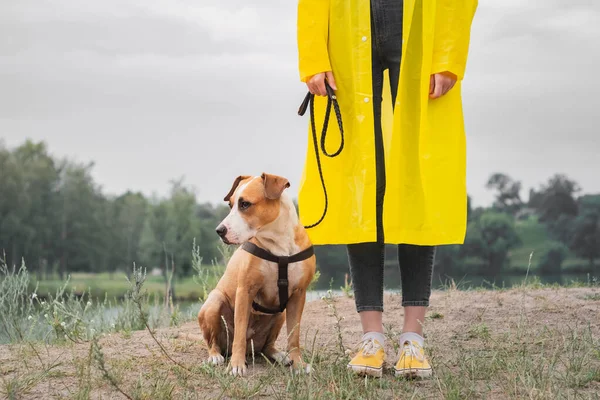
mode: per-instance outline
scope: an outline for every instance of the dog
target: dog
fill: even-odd
[[[215,289],[210,292],[198,315],[199,326],[209,349],[208,363],[221,364],[225,361],[224,356],[231,356],[228,369],[233,376],[247,375],[246,354],[261,353],[268,358],[286,366],[291,366],[297,371],[310,372],[310,366],[302,360],[299,347],[300,323],[306,298],[306,291],[313,278],[316,267],[316,260],[309,237],[300,221],[292,200],[284,191],[291,185],[286,178],[264,173],[260,176],[240,176],[236,178],[229,192],[224,199],[229,204],[231,211],[215,230],[225,244],[242,245],[235,251]],[[287,327],[287,352],[280,351],[274,346],[284,321]]]

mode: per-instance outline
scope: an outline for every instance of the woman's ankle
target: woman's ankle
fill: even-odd
[[[363,311],[359,313],[361,322],[362,330],[363,328],[363,333],[372,332],[384,333],[383,325],[382,320],[382,311]]]

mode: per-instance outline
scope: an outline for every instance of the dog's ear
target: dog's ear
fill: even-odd
[[[229,192],[224,198],[224,202],[229,202],[231,197],[235,192],[241,181],[242,181],[251,177],[250,176],[240,175],[235,180],[230,191]]]
[[[264,185],[265,191],[265,195],[267,199],[275,200],[280,198],[282,194],[285,189],[290,187],[289,181],[285,178],[279,176],[263,173],[261,176]]]

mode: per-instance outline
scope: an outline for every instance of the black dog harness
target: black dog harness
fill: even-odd
[[[289,284],[288,279],[288,266],[290,263],[294,263],[305,260],[314,255],[314,248],[311,246],[304,250],[296,254],[289,256],[277,256],[262,248],[250,242],[245,242],[242,247],[243,249],[252,255],[267,261],[278,263],[278,279],[277,283],[279,295],[279,309],[269,309],[253,301],[252,306],[255,311],[268,314],[277,314],[282,312],[285,310],[288,300],[288,288]]]

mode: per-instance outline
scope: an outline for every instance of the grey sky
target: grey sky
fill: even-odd
[[[199,201],[221,201],[235,175],[267,171],[288,177],[297,192],[307,144],[306,119],[295,115],[306,89],[298,80],[296,46],[296,1],[264,0],[101,0],[22,0],[0,2],[0,139],[12,148],[26,139],[45,140],[55,155],[96,162],[94,176],[106,193],[117,194],[129,189],[166,195],[170,179],[185,176],[185,181],[196,188]],[[491,172],[505,172],[524,183],[523,197],[554,173],[562,172],[577,180],[587,192],[600,192],[600,155],[598,111],[600,85],[596,69],[600,62],[600,6],[597,1],[517,0],[481,0],[472,31],[470,54],[463,90],[468,143],[468,185],[476,205],[489,204],[493,196],[483,187]]]

